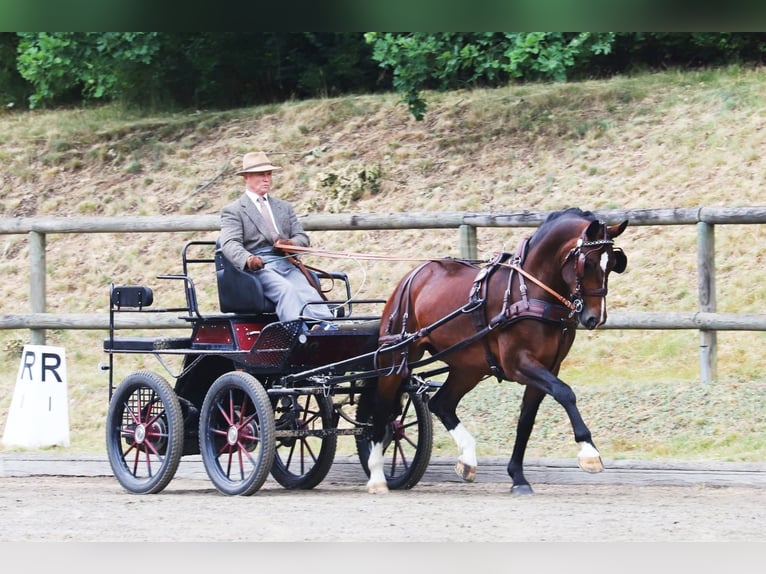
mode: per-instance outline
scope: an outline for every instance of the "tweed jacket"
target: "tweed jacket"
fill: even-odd
[[[223,254],[237,267],[241,269],[245,268],[248,257],[257,250],[270,247],[273,243],[268,234],[268,228],[259,210],[244,192],[238,199],[225,206],[222,210],[220,216],[221,233],[219,239]],[[278,227],[280,238],[292,240],[296,245],[306,247],[310,246],[310,241],[297,217],[291,204],[268,193],[267,198]]]

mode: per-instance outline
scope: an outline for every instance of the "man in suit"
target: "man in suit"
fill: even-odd
[[[273,246],[278,240],[281,244],[308,247],[310,242],[290,203],[269,194],[272,186],[272,172],[281,168],[274,166],[263,151],[244,154],[242,168],[236,175],[242,175],[245,183],[245,191],[243,195],[222,209],[220,243],[223,254],[237,268],[257,273],[266,297],[275,303],[277,315],[282,322],[301,318],[328,319],[333,317],[327,305],[306,305],[311,302],[323,301],[318,292],[308,281],[300,269],[286,258],[284,253]]]

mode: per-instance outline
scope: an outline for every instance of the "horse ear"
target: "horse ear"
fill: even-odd
[[[615,264],[612,270],[616,273],[622,273],[625,271],[627,264],[627,257],[621,248],[614,248],[613,253],[615,257]]]
[[[602,227],[602,223],[598,220],[594,220],[589,224],[584,233],[585,238],[592,241],[598,239],[601,232]]]
[[[624,220],[622,223],[607,227],[607,236],[612,239],[622,234],[626,228],[628,224],[629,220]]]

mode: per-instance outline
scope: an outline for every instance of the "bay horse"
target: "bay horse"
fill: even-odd
[[[599,452],[577,407],[574,392],[557,374],[574,341],[578,324],[592,331],[607,320],[606,301],[608,278],[611,272],[622,273],[628,264],[625,253],[613,243],[629,224],[627,220],[609,227],[588,211],[571,208],[550,213],[533,235],[523,240],[515,254],[501,253],[483,268],[461,259],[429,260],[403,277],[385,304],[380,324],[378,366],[383,369],[374,392],[367,489],[371,493],[389,491],[383,467],[383,442],[386,428],[400,402],[403,383],[411,375],[410,366],[427,352],[447,364],[448,376],[428,403],[429,410],[440,420],[455,441],[459,453],[455,470],[464,481],[474,481],[477,464],[475,441],[455,412],[462,397],[488,376],[525,385],[512,455],[507,470],[512,481],[511,494],[533,494],[523,471],[524,456],[540,403],[547,394],[553,397],[566,411],[579,447],[578,464],[586,473],[604,470]]]

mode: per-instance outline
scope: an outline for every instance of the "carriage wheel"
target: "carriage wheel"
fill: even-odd
[[[200,450],[207,474],[218,491],[224,494],[249,496],[260,488],[268,476],[275,455],[275,432],[274,419],[268,394],[261,384],[250,374],[239,371],[233,371],[221,375],[213,384],[206,395],[201,409],[199,430]]]
[[[384,440],[384,471],[389,489],[409,489],[417,484],[425,472],[430,461],[433,439],[433,429],[431,415],[423,395],[413,391],[402,394],[402,413],[389,423]],[[368,477],[370,473],[367,463],[372,445],[369,434],[356,435],[357,452],[364,470]],[[358,405],[356,418],[358,423],[369,424],[372,418],[371,404],[372,395],[368,394],[361,399]]]
[[[162,491],[174,476],[183,452],[184,429],[182,412],[178,398],[169,383],[159,375],[146,371],[139,371],[128,376],[116,388],[109,405],[106,423],[106,444],[109,462],[115,477],[127,491],[138,494],[152,494]]]
[[[327,475],[334,461],[337,443],[337,436],[334,431],[333,404],[331,398],[322,394],[307,394],[303,395],[287,395],[271,398],[274,405],[275,420],[277,435],[283,432],[289,436],[278,436],[276,442],[276,451],[271,473],[275,480],[287,489],[311,489],[320,483]]]

